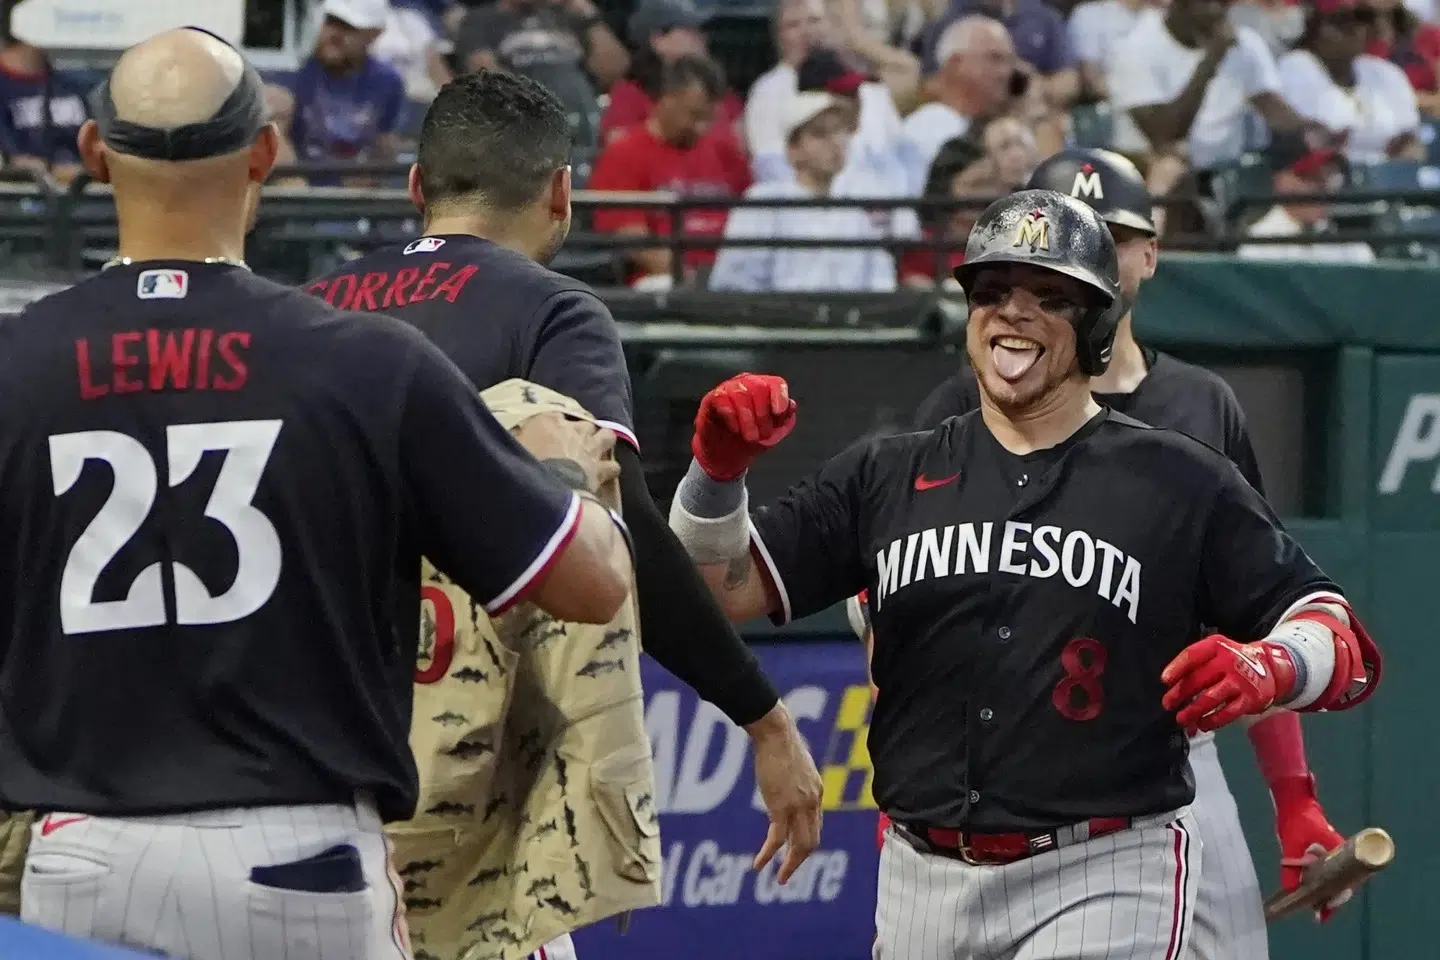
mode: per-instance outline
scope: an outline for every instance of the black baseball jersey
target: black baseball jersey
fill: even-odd
[[[1092,421],[1059,446],[1022,457],[1004,450],[975,413],[947,420],[936,430],[867,440],[848,449],[753,518],[756,552],[778,590],[785,618],[806,616],[868,589],[874,628],[873,674],[880,691],[868,735],[880,808],[900,822],[1000,831],[1043,829],[1100,816],[1136,816],[1173,810],[1193,800],[1186,736],[1162,705],[1161,669],[1210,624],[1231,638],[1262,638],[1292,603],[1317,591],[1337,592],[1230,461],[1207,445],[1102,408]]]
[[[467,235],[435,235],[418,239],[405,246],[383,250],[347,263],[340,271],[312,282],[306,289],[342,309],[386,312],[419,328],[482,389],[513,377],[531,380],[574,398],[601,423],[638,450],[634,431],[631,386],[616,325],[608,309],[588,287],[492,241]]]
[[[1250,439],[1243,412],[1229,384],[1217,374],[1142,345],[1148,373],[1132,393],[1094,393],[1096,402],[1147,424],[1184,433],[1226,454],[1257,491],[1264,492],[1263,482]],[[932,429],[948,417],[961,415],[980,407],[979,388],[973,369],[966,364],[954,375],[940,384],[918,407],[913,429]]]
[[[344,313],[232,265],[154,262],[112,268],[0,324],[0,786],[0,807],[123,816],[223,807],[352,802],[357,790],[372,791],[386,819],[407,819],[415,804],[418,780],[408,741],[423,553],[495,611],[516,600],[556,554],[578,522],[579,500],[538,466],[487,411],[462,373],[416,331],[386,318]]]

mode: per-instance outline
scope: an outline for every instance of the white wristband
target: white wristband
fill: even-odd
[[[1329,628],[1313,620],[1303,619],[1283,622],[1265,639],[1286,649],[1290,654],[1296,670],[1296,694],[1279,705],[1292,710],[1300,710],[1316,702],[1330,685],[1336,665],[1335,636]]]

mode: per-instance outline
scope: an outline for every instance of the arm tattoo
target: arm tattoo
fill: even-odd
[[[572,489],[577,490],[591,490],[590,478],[586,470],[574,460],[565,458],[549,458],[540,462],[546,468],[562,482]]]
[[[745,586],[749,581],[753,564],[752,558],[747,554],[733,559],[728,562],[723,582],[725,589],[733,591]]]

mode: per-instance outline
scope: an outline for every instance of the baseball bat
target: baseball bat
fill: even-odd
[[[1373,827],[1362,830],[1352,836],[1341,846],[1321,860],[1307,868],[1300,886],[1289,892],[1276,892],[1265,901],[1265,915],[1268,922],[1302,909],[1316,909],[1345,889],[1358,886],[1391,863],[1395,852],[1394,840],[1384,829]]]

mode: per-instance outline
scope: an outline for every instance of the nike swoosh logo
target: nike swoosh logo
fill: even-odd
[[[960,476],[958,472],[950,476],[932,480],[922,475],[916,478],[914,485],[915,490],[919,491],[923,491],[946,485],[952,482]]]
[[[77,815],[66,817],[57,817],[51,815],[46,817],[41,826],[42,837],[47,837],[54,832],[62,827],[88,819],[88,815]]]

